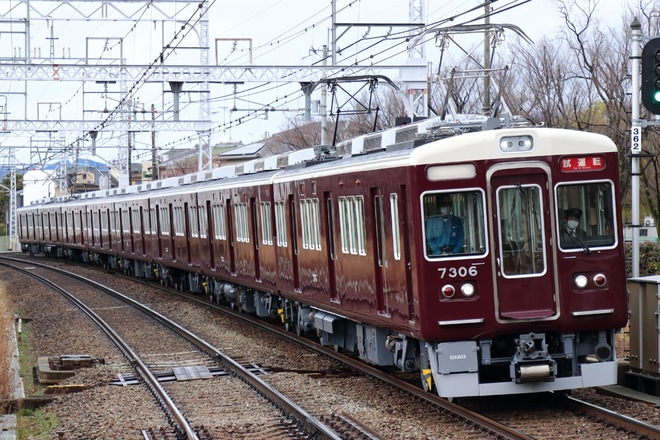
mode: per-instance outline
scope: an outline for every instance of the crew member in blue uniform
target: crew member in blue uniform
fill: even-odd
[[[430,256],[436,256],[460,253],[463,251],[464,239],[464,232],[461,219],[452,214],[452,198],[447,193],[436,197],[436,203],[438,210],[438,214],[429,218],[426,223],[426,238],[428,249]]]

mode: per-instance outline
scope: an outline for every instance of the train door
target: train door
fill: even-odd
[[[252,197],[250,199],[251,221],[251,231],[253,242],[253,256],[255,275],[255,281],[260,282],[261,280],[260,271],[261,267],[260,254],[260,246],[258,232],[258,214],[259,212],[256,201],[256,198]]]
[[[94,210],[90,212],[90,216],[91,238],[91,246],[100,246],[100,237],[99,239],[100,227],[99,213],[98,209],[94,209]]]
[[[205,207],[205,212],[202,214],[200,214],[200,219],[204,218],[205,220],[200,228],[200,233],[204,236],[205,233],[208,241],[207,245],[209,250],[209,265],[212,269],[216,267],[215,262],[215,239],[214,241],[215,232],[212,228],[213,222],[213,211],[211,201],[207,199]]]
[[[386,300],[384,293],[384,285],[386,282],[386,271],[387,267],[385,231],[384,204],[381,189],[380,187],[371,188],[371,197],[373,204],[372,208],[373,210],[374,227],[373,231],[374,261],[375,268],[376,308],[378,313],[381,314],[388,314]]]
[[[194,238],[196,241],[198,238],[198,230],[197,226],[193,226],[192,223],[197,221],[196,216],[196,212],[193,214],[192,208],[196,209],[196,206],[191,207],[186,201],[183,211],[184,219],[183,225],[186,249],[186,259],[187,264],[191,264],[191,240]],[[195,217],[191,216],[195,215]]]
[[[127,211],[127,222],[126,229],[128,233],[126,237],[127,239],[127,243],[129,247],[129,251],[131,254],[135,254],[135,237],[138,233],[138,229],[139,225],[136,219],[136,214],[138,214],[134,207],[129,207]]]
[[[401,185],[398,193],[394,192],[389,194],[394,260],[402,260],[405,273],[405,283],[404,285],[408,307],[408,316],[410,320],[414,319],[414,310],[415,304],[413,292],[413,281],[411,253],[410,245],[411,241],[410,236],[410,230],[408,226],[408,195],[406,185]],[[399,280],[394,282],[401,282]]]
[[[140,246],[140,250],[139,248],[140,254],[144,256],[146,252],[146,244],[147,238],[146,236],[149,231],[149,227],[148,218],[143,207],[139,205],[139,218],[141,233],[139,238]]]
[[[551,253],[551,217],[548,171],[538,166],[517,164],[515,168],[504,166],[491,169],[490,175],[493,249],[496,266],[496,300],[497,319],[547,319],[557,315],[559,308],[556,284],[554,276],[554,260]]]
[[[227,199],[226,208],[227,232],[228,248],[229,252],[230,266],[230,272],[233,276],[236,272],[235,259],[235,239],[234,241],[235,233],[233,223],[234,223],[232,215],[232,204],[230,199]]]
[[[293,281],[293,286],[295,291],[300,291],[299,255],[298,240],[298,226],[294,196],[293,194],[289,194],[289,215],[290,223],[289,221],[290,228],[289,232],[291,237],[292,253]]]
[[[326,247],[328,266],[329,292],[330,301],[332,302],[339,303],[339,298],[337,294],[336,279],[336,262],[335,233],[335,218],[332,194],[331,192],[324,192],[324,201],[326,208]]]
[[[153,226],[151,226],[155,228],[155,236],[157,241],[156,245],[159,259],[163,259],[163,242],[162,244],[163,236],[162,221],[160,215],[161,209],[160,205],[156,204],[153,208],[152,217]]]

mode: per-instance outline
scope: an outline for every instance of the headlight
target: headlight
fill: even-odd
[[[475,288],[472,284],[468,283],[461,285],[461,292],[465,297],[469,297],[473,296],[475,292]]]
[[[534,149],[534,144],[532,136],[528,135],[524,135],[522,136],[510,136],[502,137],[499,142],[499,147],[501,152],[505,153],[526,152],[530,151]]]
[[[576,286],[577,287],[581,289],[585,288],[587,285],[587,281],[588,283],[587,277],[583,275],[580,275],[576,277],[574,281]]]

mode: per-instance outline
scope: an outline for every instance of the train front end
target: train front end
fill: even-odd
[[[422,268],[417,274],[423,345],[421,358],[427,386],[432,387],[443,397],[476,396],[554,391],[617,383],[617,367],[614,339],[615,331],[627,323],[627,308],[618,183],[618,162],[615,144],[603,136],[572,131],[535,128],[522,128],[479,132],[443,140],[423,146],[413,153],[412,161],[420,184],[416,212],[420,228],[417,258]]]

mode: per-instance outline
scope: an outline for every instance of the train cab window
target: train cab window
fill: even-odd
[[[484,200],[483,193],[477,189],[472,191],[449,192],[435,192],[423,194],[422,199],[424,243],[426,243],[425,251],[427,258],[442,258],[460,255],[482,255],[486,253],[486,247],[484,213]]]
[[[608,180],[600,182],[576,183],[558,185],[556,190],[559,246],[562,250],[573,251],[582,251],[588,254],[592,248],[613,247],[616,243],[615,226],[614,184]]]
[[[544,233],[542,197],[540,185],[519,185],[503,186],[497,190],[497,209],[499,224],[499,257],[503,277],[532,276],[542,275],[546,270],[546,261],[544,249]]]

